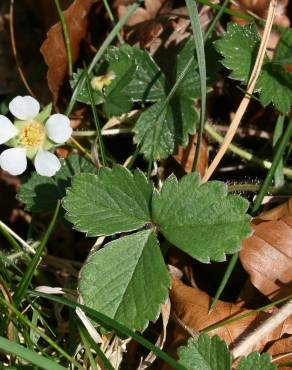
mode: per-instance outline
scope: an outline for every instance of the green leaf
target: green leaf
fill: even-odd
[[[104,94],[105,102],[103,108],[104,111],[107,116],[119,115],[123,113],[128,112],[132,108],[132,103],[129,97],[125,94],[126,88],[132,79],[136,71],[137,67],[134,59],[126,52],[121,48],[111,47],[108,51],[106,58],[107,62],[108,62],[107,73],[111,73],[115,76],[111,83],[104,90]]]
[[[258,353],[254,352],[250,354],[245,358],[241,358],[241,359],[237,368],[237,370],[275,370],[277,367],[277,365],[271,363],[271,358],[270,354],[265,353],[261,355]]]
[[[86,104],[90,105],[90,98],[88,93],[88,89],[85,83],[82,88],[79,91],[78,98],[77,96],[77,101]],[[79,81],[82,77],[84,73],[84,69],[79,69],[78,68],[77,73],[73,73],[72,79],[70,82],[71,88],[74,90],[77,85]],[[93,99],[96,105],[102,104],[105,100],[101,92],[97,90],[92,90]],[[95,74],[91,73],[88,75],[90,82],[93,78]]]
[[[292,84],[291,73],[286,70],[283,66],[283,60],[289,60],[292,46],[292,33],[290,28],[282,34],[282,36],[274,53],[273,62],[266,57],[258,80],[256,86],[256,91],[259,92],[261,104],[265,106],[272,103],[277,110],[282,113],[287,113],[290,109],[292,102]],[[229,23],[226,32],[221,39],[215,42],[216,49],[224,56],[222,63],[226,68],[232,70],[230,77],[241,81],[246,85],[255,61],[260,41],[256,26],[253,24],[243,26],[233,23]]]
[[[190,339],[185,347],[180,347],[178,351],[179,355],[179,363],[183,365],[188,370],[231,370],[231,357],[228,350],[226,343],[217,336],[213,336],[211,339],[207,334],[202,334],[196,339]]]
[[[197,116],[194,105],[194,101],[188,98],[175,96],[168,105],[163,109],[164,101],[160,101],[148,108],[141,114],[134,128],[135,134],[135,140],[140,146],[140,152],[142,152],[147,159],[152,160],[167,158],[171,154],[177,149],[178,145],[186,146],[188,142],[188,135],[194,132]]]
[[[225,260],[225,253],[234,253],[240,249],[240,241],[249,235],[251,231],[249,224],[250,218],[246,213],[248,206],[248,202],[244,199],[238,196],[228,195],[227,186],[223,183],[215,181],[211,181],[201,185],[199,175],[194,172],[185,176],[178,182],[174,176],[170,176],[165,182],[160,193],[157,192],[153,194],[152,210],[152,216],[154,223],[158,225],[159,229],[167,240],[193,257],[203,262],[209,262],[210,260],[219,261]]]
[[[277,110],[282,113],[288,113],[290,109],[292,102],[292,82],[291,73],[287,71],[280,65],[275,65],[271,63],[263,65],[261,73],[257,85],[260,91],[260,100],[263,106],[268,106],[271,102]]]
[[[229,76],[230,78],[242,81],[243,83],[247,84],[250,75],[255,61],[260,41],[256,26],[253,23],[245,26],[241,26],[236,23],[230,22],[227,27],[227,30],[221,39],[214,42],[217,51],[224,56],[222,63],[224,66],[232,71]]]
[[[156,237],[152,230],[146,230],[130,235],[126,236],[109,243],[102,249],[92,254],[80,272],[79,290],[84,302],[84,304],[114,319],[130,328],[141,330],[147,325],[149,320],[154,320],[158,317],[160,305],[167,299],[170,280]]]
[[[115,166],[112,170],[108,168],[100,168],[98,175],[88,174],[81,174],[74,177],[72,185],[67,192],[67,196],[64,198],[63,205],[67,212],[66,217],[70,222],[72,222],[77,230],[85,232],[90,236],[106,235],[110,235],[121,232],[134,230],[139,228],[150,222],[150,204],[153,190],[153,186],[147,181],[142,171],[136,170],[133,175],[128,170],[121,166]]]
[[[75,154],[71,154],[66,160],[61,160],[62,167],[53,178],[42,176],[34,172],[30,178],[21,184],[19,191],[16,197],[21,202],[25,204],[25,209],[31,212],[37,213],[41,212],[48,213],[54,211],[58,200],[64,196],[66,188],[70,185],[72,176],[84,172],[96,173],[97,171],[95,166],[85,158]]]
[[[165,97],[165,86],[166,82],[164,76],[155,62],[149,53],[144,50],[124,44],[120,49],[124,50],[129,56],[135,60],[137,67],[132,79],[125,89],[125,94],[133,101],[145,102],[150,101],[155,101]]]

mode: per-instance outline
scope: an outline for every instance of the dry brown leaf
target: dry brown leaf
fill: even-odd
[[[63,82],[67,69],[67,56],[60,21],[50,28],[47,34],[47,38],[43,43],[40,50],[48,67],[47,77],[48,85],[53,97],[53,101],[56,102],[58,98],[59,90]],[[73,63],[77,60],[79,52],[80,43],[86,32],[87,28],[87,16],[95,0],[75,0],[69,8],[64,13],[65,20],[67,27],[71,45],[72,59]]]
[[[269,298],[278,299],[286,296],[292,294],[292,216],[286,216],[279,220],[258,222],[253,222],[252,226],[254,230],[254,234],[250,237],[242,242],[242,248],[240,254],[240,259],[244,268],[249,274],[251,282],[258,290]]]
[[[188,147],[184,148],[180,146],[177,154],[173,156],[176,161],[181,165],[186,173],[190,173],[192,170],[192,166],[196,148],[197,135],[192,135],[189,140]],[[207,167],[208,163],[208,153],[207,142],[203,137],[202,143],[200,148],[200,152],[197,169],[201,176],[203,176]]]
[[[234,304],[222,301],[219,301],[213,311],[208,315],[209,306],[211,302],[211,297],[206,293],[200,290],[188,286],[184,284],[179,280],[173,279],[170,294],[173,316],[179,317],[180,325],[177,323],[169,341],[171,350],[175,350],[183,341],[189,337],[188,331],[198,332],[212,325],[241,314],[247,313],[251,311],[242,307],[243,303]],[[268,312],[262,312],[248,316],[242,319],[213,330],[207,333],[212,336],[217,334],[233,348],[243,337],[255,329],[258,325],[271,316],[272,312],[276,312],[277,308],[273,308]],[[277,329],[261,339],[253,350],[261,352],[268,343],[277,340],[286,334],[292,334],[292,318],[289,318],[280,325]],[[182,328],[181,322],[186,328]]]
[[[257,216],[257,220],[268,221],[278,220],[286,216],[292,216],[292,198],[290,198],[289,201],[271,209],[263,212]]]
[[[267,350],[273,357],[274,358],[273,362],[276,363],[283,363],[292,362],[292,336],[289,336],[289,337],[281,339],[278,340],[271,345]],[[291,370],[291,367],[281,367],[281,370]]]

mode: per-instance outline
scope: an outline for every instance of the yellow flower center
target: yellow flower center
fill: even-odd
[[[45,131],[43,125],[35,121],[31,121],[21,130],[20,137],[21,142],[24,147],[29,148],[33,147],[38,146],[42,143],[45,137]]]

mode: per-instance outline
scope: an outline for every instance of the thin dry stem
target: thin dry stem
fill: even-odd
[[[228,130],[221,147],[207,171],[205,175],[202,180],[204,182],[208,181],[217,167],[221,160],[225,154],[237,130],[243,116],[247,108],[250,101],[250,97],[252,94],[254,89],[261,70],[261,67],[265,56],[265,52],[267,48],[268,42],[272,27],[275,14],[276,4],[277,6],[277,0],[271,0],[269,7],[267,19],[263,35],[257,56],[255,63],[247,88],[246,94],[242,100],[237,110],[233,120]]]
[[[231,351],[233,358],[236,359],[244,355],[245,356],[252,351],[253,347],[264,337],[266,336],[287,319],[292,313],[292,298],[287,303],[280,308],[279,311],[263,323],[253,332],[250,334]]]
[[[35,98],[36,97],[29,85],[22,69],[19,62],[17,52],[14,29],[14,0],[10,0],[9,22],[10,33],[11,45],[13,54],[18,72],[21,79],[26,89],[31,96]]]

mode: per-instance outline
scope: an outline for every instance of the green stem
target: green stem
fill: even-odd
[[[258,192],[261,188],[262,184],[243,183],[240,183],[236,184],[228,185],[228,192],[250,192],[254,193]],[[278,192],[278,190],[277,188],[272,186],[272,187],[269,188],[268,192],[274,194]]]
[[[274,151],[275,153],[278,144],[283,134],[284,125],[285,115],[281,114],[278,117],[275,127],[274,133],[273,136],[273,140],[272,144],[273,144]],[[283,156],[280,160],[278,167],[277,167],[274,175],[274,179],[275,187],[279,188],[283,186],[285,182],[283,170]]]
[[[101,162],[103,166],[107,166],[106,162],[105,149],[102,135],[98,116],[92,93],[92,87],[91,87],[87,71],[86,67],[85,69],[86,79],[87,88],[90,100],[93,116],[96,129],[100,150],[101,158]]]
[[[120,19],[116,25],[109,34],[95,55],[90,64],[88,68],[88,75],[92,72],[95,66],[102,57],[105,52],[117,35],[121,29],[127,21],[141,4],[144,1],[137,1],[132,5],[130,6],[126,14]],[[84,71],[75,88],[68,106],[66,110],[66,115],[70,115],[74,108],[79,92],[83,88],[86,78]]]
[[[72,308],[80,307],[88,316],[92,318],[97,322],[118,332],[128,337],[132,337],[135,341],[143,346],[160,358],[168,364],[175,369],[180,370],[186,370],[186,368],[156,346],[142,336],[116,321],[107,316],[84,305],[72,301],[65,298],[47,294],[41,292],[29,291],[30,295],[42,297],[55,302],[60,303]]]
[[[150,180],[151,176],[153,162],[151,159],[148,163],[147,177],[148,181]]]
[[[8,313],[13,313],[22,323],[30,328],[36,332],[41,337],[51,346],[57,351],[65,358],[71,363],[73,363],[77,368],[82,369],[84,370],[82,366],[73,358],[68,354],[60,347],[48,336],[40,329],[30,321],[19,311],[11,304],[1,297],[0,296],[0,301],[1,305],[6,306],[8,311]]]
[[[205,41],[208,40],[209,37],[215,28],[217,23],[225,11],[227,7],[230,0],[224,0],[223,4],[220,7],[220,9],[214,18],[212,22],[204,36],[204,39]]]
[[[284,302],[292,298],[292,293],[291,295],[268,304],[257,309],[252,310],[248,312],[234,317],[229,319],[227,319],[203,329],[200,333],[207,333],[229,324],[233,323],[255,314],[259,312],[264,311]]]
[[[215,295],[214,300],[213,298],[209,311],[209,315],[213,309],[216,305],[221,295],[221,294],[225,287],[232,273],[237,262],[239,257],[239,253],[238,252],[234,254],[233,254],[231,259],[228,264],[228,266],[226,270],[218,288]]]
[[[68,71],[69,77],[71,77],[73,73],[72,53],[71,48],[70,40],[67,27],[62,9],[61,8],[59,0],[54,0],[62,28],[63,34],[67,57],[68,63]]]
[[[256,199],[252,208],[251,214],[254,215],[257,213],[261,205],[263,199],[268,190],[269,187],[272,182],[275,172],[280,162],[289,141],[292,134],[292,119],[290,119],[288,123],[288,125],[285,132],[280,141],[274,156],[272,164],[265,179],[262,187],[256,198]]]
[[[116,24],[116,21],[115,20],[109,4],[107,0],[103,0],[103,3],[105,7],[108,14],[110,20],[113,26],[114,28]],[[119,32],[117,35],[117,37],[121,45],[124,42]]]
[[[229,150],[240,157],[244,159],[260,166],[265,169],[270,169],[272,165],[272,163],[266,160],[263,160],[245,150],[242,149],[233,144],[230,144],[228,148],[228,150]],[[204,128],[206,132],[210,137],[216,141],[221,144],[223,142],[224,138],[208,123],[206,123]],[[288,168],[284,168],[283,171],[284,174],[290,177],[292,177],[292,169]]]
[[[45,234],[43,238],[38,246],[34,255],[28,267],[25,272],[23,277],[13,297],[14,304],[17,306],[21,301],[25,295],[28,287],[34,274],[43,252],[49,238],[52,232],[56,222],[60,207],[60,201],[58,201],[53,217]]]
[[[204,40],[201,28],[199,15],[195,0],[185,0],[187,7],[191,23],[197,58],[200,80],[200,94],[201,104],[199,124],[196,147],[195,152],[194,158],[192,166],[192,171],[195,171],[196,169],[199,157],[201,144],[205,121],[206,99],[207,88],[206,75],[206,64],[204,46]]]

